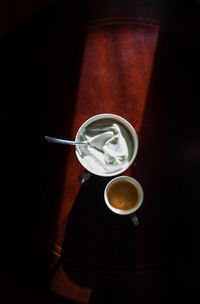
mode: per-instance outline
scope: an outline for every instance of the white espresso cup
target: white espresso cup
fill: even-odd
[[[137,226],[140,223],[135,213],[141,206],[144,198],[144,193],[141,184],[135,179],[131,177],[127,176],[120,176],[113,179],[109,182],[105,188],[104,192],[104,196],[105,202],[109,209],[113,212],[119,215],[130,215],[132,220],[133,224]]]
[[[92,144],[88,146],[80,145],[76,145],[75,153],[79,161],[86,170],[91,173],[100,176],[104,176],[106,177],[119,175],[127,169],[133,162],[137,154],[138,148],[138,137],[134,128],[128,121],[120,116],[113,114],[104,113],[93,116],[84,122],[79,129],[76,135],[75,140],[79,142],[88,142]],[[112,162],[116,155],[116,160]],[[112,153],[112,147],[113,149],[113,156]],[[102,144],[102,147],[98,144]]]

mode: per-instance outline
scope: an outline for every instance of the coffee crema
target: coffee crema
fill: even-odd
[[[137,189],[135,185],[128,181],[118,181],[114,183],[110,186],[108,190],[107,195],[109,202],[114,208],[122,210],[127,211],[131,209],[136,208],[140,200],[140,196]]]

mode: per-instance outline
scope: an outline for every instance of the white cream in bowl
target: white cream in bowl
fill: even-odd
[[[89,171],[94,174],[102,176],[112,176],[120,174],[129,167],[135,158],[138,148],[138,140],[137,135],[134,129],[130,124],[130,123],[121,117],[113,114],[99,114],[88,119],[79,129],[76,136],[76,141],[84,142],[88,142],[91,144],[87,146],[77,145],[76,148],[76,155],[82,165]]]

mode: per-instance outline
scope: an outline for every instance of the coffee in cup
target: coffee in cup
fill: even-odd
[[[124,215],[133,214],[141,205],[143,201],[144,195],[143,189],[142,188],[139,182],[135,179],[131,177],[127,176],[120,176],[111,180],[107,185],[104,192],[104,198],[107,205],[109,209],[115,213],[122,215]]]

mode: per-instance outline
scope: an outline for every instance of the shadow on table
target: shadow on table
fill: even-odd
[[[78,24],[81,13],[74,4],[69,5],[64,15],[61,5],[53,4],[38,12],[18,26],[5,38],[2,44],[1,73],[2,84],[1,95],[1,117],[3,145],[1,152],[3,185],[3,189],[1,205],[1,242],[6,250],[1,251],[2,257],[1,261],[10,268],[17,268],[16,273],[27,280],[48,284],[49,277],[39,277],[38,273],[53,271],[54,259],[53,254],[44,254],[39,244],[32,239],[33,234],[37,237],[40,232],[49,237],[53,244],[57,229],[57,224],[60,207],[61,196],[65,172],[65,165],[67,161],[69,149],[59,145],[49,144],[43,138],[47,135],[63,138],[69,138],[71,129],[76,102],[85,40],[84,33],[78,39],[73,32],[73,24]]]
[[[193,268],[198,275],[199,253],[189,252],[193,241],[199,240],[198,223],[199,206],[197,207],[199,166],[197,158],[199,143],[197,139],[199,122],[196,102],[199,96],[198,77],[199,49],[197,45],[198,29],[193,31],[194,22],[190,28],[183,29],[180,21],[176,31],[170,38],[159,39],[153,70],[147,105],[140,137],[141,145],[137,165],[133,170],[133,176],[141,178],[144,186],[146,202],[139,212],[141,225],[136,229],[127,217],[119,217],[108,210],[103,200],[103,190],[109,179],[105,179],[93,176],[90,181],[82,186],[70,214],[64,243],[62,264],[66,272],[76,283],[93,289],[90,303],[100,303],[114,299],[114,303],[133,303],[136,298],[140,304],[144,299],[159,303],[159,293],[166,296],[166,301],[172,302],[172,290],[167,288],[171,283],[175,285],[182,275],[179,285],[184,294],[179,293],[175,300],[186,303],[191,285],[195,285]],[[5,39],[2,74],[3,83],[2,118],[4,145],[2,155],[3,195],[1,227],[1,241],[4,247],[2,262],[7,261],[8,266],[14,268],[17,260],[17,273],[28,280],[26,274],[35,276],[34,280],[43,282],[43,275],[38,279],[38,269],[46,270],[46,264],[51,265],[51,256],[43,256],[32,241],[28,229],[18,229],[23,224],[16,219],[15,215],[19,214],[25,224],[31,224],[32,218],[38,227],[45,224],[47,232],[53,239],[55,235],[64,170],[63,164],[67,161],[68,151],[56,145],[49,146],[44,140],[44,135],[67,137],[70,133],[70,128],[73,118],[84,46],[84,38],[75,41],[71,35],[71,29],[77,26],[77,20],[91,19],[93,8],[88,12],[87,8],[80,7],[64,4],[65,10],[57,10],[55,5],[41,11],[18,27]],[[142,276],[133,277],[136,264],[151,263],[156,254],[156,262],[161,253],[173,262],[165,278],[160,271]],[[185,252],[190,257],[189,271],[185,272],[186,262],[178,266],[174,263],[173,245]],[[169,202],[171,196],[175,197],[172,216],[170,205],[159,206],[154,213],[151,207],[162,201],[165,194],[165,203]],[[159,168],[159,175],[152,178],[152,174],[155,170],[151,155]],[[166,189],[163,185],[162,180],[172,182],[176,187]],[[159,195],[154,203],[152,188],[156,189],[159,184]],[[166,285],[162,291],[159,286],[160,277]],[[112,16],[121,11],[114,9],[110,11]],[[161,152],[162,159],[155,157]],[[111,16],[109,7],[106,16]],[[171,147],[176,145],[176,153]],[[59,154],[59,161],[54,164]],[[190,179],[189,185],[184,181]],[[100,10],[98,17],[102,17]],[[44,217],[46,221],[41,222]]]
[[[63,267],[68,275],[78,284],[92,288],[90,303],[106,303],[112,300],[116,303],[121,303],[122,299],[127,303],[143,303],[147,302],[152,303],[168,303],[189,303],[199,296],[198,288],[195,278],[199,270],[199,243],[200,239],[198,218],[199,210],[198,198],[199,162],[198,156],[200,145],[198,137],[199,131],[199,123],[197,107],[199,96],[198,82],[199,60],[199,48],[197,44],[197,36],[199,31],[191,17],[194,11],[192,6],[189,19],[184,8],[177,20],[169,25],[168,31],[161,27],[144,116],[142,127],[139,137],[140,143],[140,150],[137,157],[137,165],[133,167],[132,175],[141,181],[145,192],[145,203],[140,212],[142,223],[137,232],[126,217],[115,216],[107,208],[104,202],[103,193],[107,181],[95,176],[87,183],[83,185],[74,203],[69,219],[63,249]],[[139,263],[160,263],[167,266],[164,270],[158,267],[154,272],[135,277],[132,271]]]

